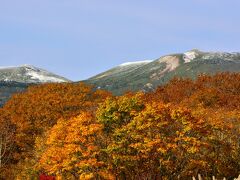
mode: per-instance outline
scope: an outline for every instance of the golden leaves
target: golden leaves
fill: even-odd
[[[78,117],[72,118],[67,121],[59,121],[49,132],[47,140],[47,147],[45,151],[41,156],[40,163],[40,167],[44,168],[46,172],[57,174],[59,171],[64,172],[70,172],[76,169],[80,173],[82,177],[90,177],[91,172],[90,170],[96,169],[97,174],[97,169],[102,167],[105,164],[95,157],[99,156],[99,148],[97,145],[98,138],[101,133],[102,126],[95,121],[95,117],[91,113],[87,112],[83,112]]]

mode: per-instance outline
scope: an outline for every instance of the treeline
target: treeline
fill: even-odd
[[[205,177],[238,177],[240,169],[240,73],[222,73],[212,76],[201,75],[195,80],[175,78],[167,84],[159,87],[156,91],[148,93],[127,93],[121,96],[113,96],[108,92],[100,90],[95,91],[90,87],[84,84],[48,84],[29,87],[27,92],[14,95],[0,111],[0,174],[2,179],[37,179],[41,176],[51,176],[61,179],[183,179],[200,174]]]

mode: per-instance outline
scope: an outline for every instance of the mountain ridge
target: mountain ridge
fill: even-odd
[[[174,77],[183,77],[195,79],[198,75],[203,74],[215,74],[219,72],[240,72],[240,53],[236,52],[205,52],[197,49],[193,49],[182,53],[178,53],[166,55],[151,61],[145,63],[141,63],[133,62],[124,66],[119,65],[99,74],[92,77],[84,81],[85,82],[93,85],[97,88],[112,91],[114,94],[119,95],[127,91],[136,91],[140,90],[147,91],[155,89],[158,86],[164,84]]]
[[[207,74],[211,75],[222,72],[240,72],[240,52],[205,52],[197,49],[193,49],[182,53],[169,54],[153,60],[147,60],[123,63],[106,71],[96,75],[88,79],[81,81],[94,86],[97,89],[101,89],[110,91],[116,95],[120,95],[127,91],[143,91],[145,92],[154,90],[158,86],[166,83],[174,77],[179,77],[195,79],[199,74]],[[0,107],[10,98],[13,93],[25,91],[29,85],[48,83],[71,82],[70,80],[34,66],[25,64],[26,65],[16,66],[0,67]]]

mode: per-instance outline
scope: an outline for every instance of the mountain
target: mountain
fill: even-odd
[[[11,81],[23,83],[38,83],[57,82],[69,82],[71,81],[63,77],[59,76],[47,71],[40,68],[35,67],[31,65],[21,65],[23,66],[11,67],[1,67],[0,70],[0,81]]]
[[[186,77],[194,79],[201,74],[214,74],[220,72],[240,72],[240,53],[214,52],[205,52],[195,49],[184,53],[172,54],[161,57],[155,60],[149,60],[130,62],[119,65],[107,71],[90,78],[82,82],[93,85],[98,89],[103,89],[111,91],[114,95],[119,95],[127,91],[139,91],[137,90],[149,91],[154,89],[158,86],[164,84],[174,77]],[[40,68],[29,65],[24,65],[16,67],[0,67],[0,106],[6,102],[13,93],[24,91],[29,85],[42,83],[55,82],[70,82],[68,79],[54,74]]]
[[[2,107],[5,103],[14,93],[21,92],[25,91],[30,84],[25,83],[13,82],[0,81],[0,107]]]
[[[84,82],[94,85],[98,89],[105,89],[111,91],[115,94],[118,95],[130,90],[135,91],[139,90],[148,91],[154,89],[159,85],[164,84],[174,77],[186,77],[194,79],[201,74],[215,74],[219,72],[240,72],[240,53],[214,52],[205,52],[195,49],[183,53],[173,54],[164,56],[152,61],[149,60],[145,61],[130,62],[122,64],[111,69],[107,71],[97,75],[86,80]]]
[[[23,66],[13,67],[1,67],[0,70],[0,107],[3,106],[6,101],[10,98],[12,94],[25,91],[29,85],[39,84],[44,83],[52,83],[50,82],[56,83],[65,82],[69,82],[71,81],[67,79],[49,72],[40,68],[35,67],[30,65],[21,65]]]

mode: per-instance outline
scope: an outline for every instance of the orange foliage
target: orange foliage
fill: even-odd
[[[57,124],[49,131],[46,144],[46,148],[40,159],[39,166],[49,173],[64,177],[72,175],[76,178],[81,178],[88,179],[99,177],[103,177],[110,173],[104,170],[105,163],[101,159],[100,143],[102,138],[101,131],[102,133],[102,125],[96,122],[93,114],[88,112],[84,112],[78,116],[67,121],[63,120],[59,120]]]
[[[30,87],[26,93],[16,95],[2,108],[0,116],[0,125],[5,131],[1,131],[4,137],[10,137],[10,144],[13,143],[14,150],[9,154],[12,164],[7,164],[13,166],[16,160],[20,168],[18,177],[24,179],[36,177],[37,174],[48,174],[64,179],[186,179],[190,176],[200,173],[205,177],[210,177],[214,175],[220,178],[225,176],[230,178],[237,177],[240,170],[240,87],[240,73],[222,73],[212,76],[201,75],[195,80],[175,78],[167,84],[150,93],[129,93],[121,96],[113,97],[103,91],[95,91],[90,87],[83,84],[50,84]]]
[[[101,90],[94,91],[91,87],[81,83],[72,84],[68,83],[63,84],[48,84],[33,86],[28,88],[27,92],[21,93],[15,95],[7,102],[3,108],[3,111],[6,112],[7,116],[11,123],[13,123],[16,128],[14,134],[14,143],[17,148],[15,148],[14,157],[16,161],[23,160],[26,158],[31,158],[33,154],[34,144],[35,140],[38,136],[42,136],[45,132],[55,124],[56,124],[58,119],[62,118],[66,119],[71,117],[75,117],[83,111],[95,112],[98,104],[111,94]],[[24,165],[20,165],[20,169],[21,167]]]

